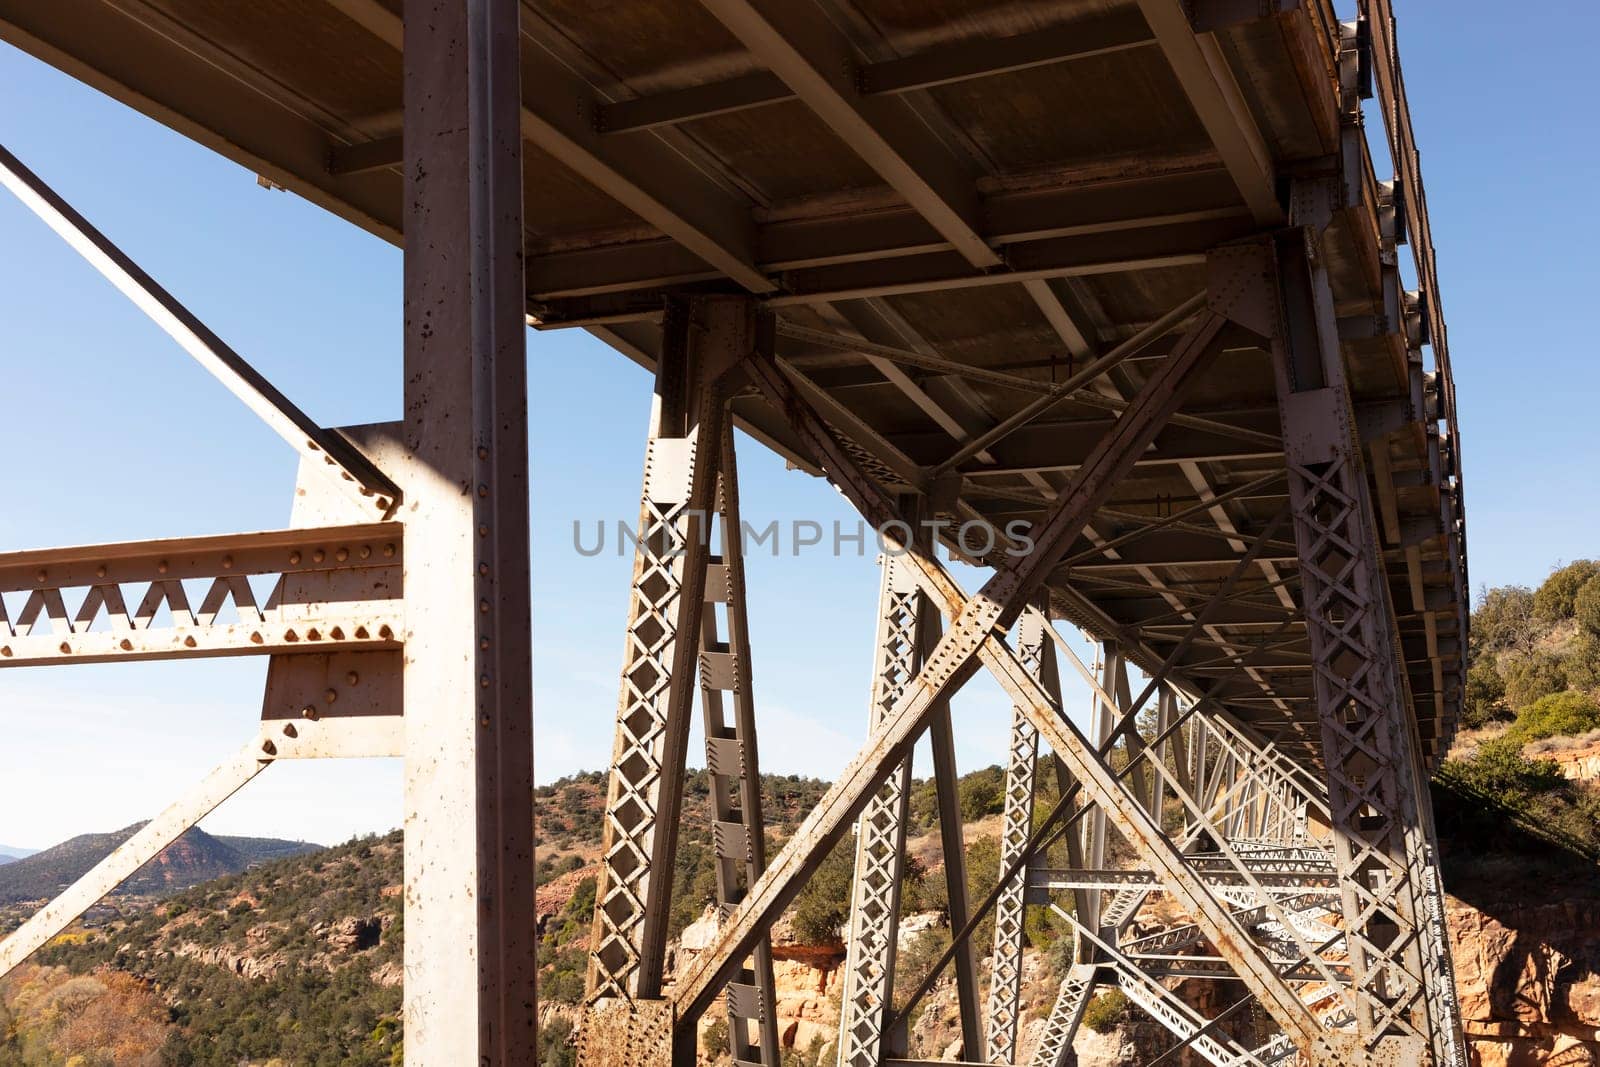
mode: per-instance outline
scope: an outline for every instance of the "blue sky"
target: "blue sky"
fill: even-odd
[[[1600,16],[1583,4],[1530,5],[1511,18],[1488,4],[1398,0],[1406,71],[1424,162],[1462,410],[1474,584],[1538,583],[1555,561],[1597,554],[1593,407],[1600,388],[1589,321],[1594,275],[1583,257],[1600,243],[1590,192],[1596,180],[1592,64],[1584,52]],[[0,51],[0,139],[315,418],[330,425],[393,419],[400,412],[400,253],[290,194],[258,188],[251,174],[3,44]],[[293,453],[12,198],[0,195],[0,368],[7,458],[1,466],[0,550],[285,526],[295,466]],[[645,373],[585,334],[530,334],[529,357],[542,388],[530,398],[534,506],[536,757],[542,782],[607,760],[630,563],[609,551],[589,559],[572,550],[572,521],[633,517],[651,386]],[[148,817],[251,734],[265,661],[246,659],[0,671],[0,841],[35,846]],[[864,736],[877,572],[872,557],[751,559],[752,627],[764,769],[831,776]],[[204,824],[214,830],[335,840],[400,822],[399,770],[392,762],[276,766]],[[743,506],[749,520],[853,519],[837,494],[746,441],[740,453]],[[1007,705],[993,685],[978,682],[956,704],[964,767],[1002,758]]]

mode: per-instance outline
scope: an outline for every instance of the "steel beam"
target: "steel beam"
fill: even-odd
[[[994,939],[988,1007],[987,1060],[992,1063],[1014,1063],[1021,1010],[1022,958],[1025,936],[1025,878],[1019,877],[1007,883],[996,902]],[[1004,871],[1017,861],[1031,837],[1038,757],[1038,734],[1022,708],[1013,708],[1000,842],[1000,869]],[[1046,691],[1059,703],[1061,697],[1058,672],[1053,645],[1043,631],[1051,625],[1041,611],[1028,611],[1020,619],[1016,646],[1020,657],[1032,669]]]
[[[1430,1019],[1419,865],[1414,857],[1425,794],[1417,778],[1414,732],[1397,667],[1374,513],[1344,369],[1330,292],[1311,227],[1285,231],[1276,241],[1283,324],[1273,346],[1311,650],[1346,935],[1352,968],[1351,1007],[1364,1048],[1421,1057],[1434,1055],[1434,1035],[1445,1020]]]
[[[855,858],[840,1018],[839,1061],[840,1067],[875,1067],[892,1050],[888,1028],[893,1008],[893,991],[911,776],[910,754],[893,769],[866,805],[857,823]],[[923,619],[921,591],[906,563],[887,556],[882,565],[873,687],[869,718],[869,735],[875,735],[904,696],[921,665],[923,646],[918,632]]]
[[[712,831],[719,917],[725,920],[766,866],[766,842],[760,790],[760,778],[733,424],[725,417],[721,423],[715,506],[720,533],[721,553],[708,558],[702,611],[699,672],[708,775],[711,781]],[[781,1056],[777,1026],[777,1004],[770,938],[759,943],[743,973],[729,984],[727,1000],[729,1045],[734,1064],[778,1067]],[[713,604],[725,605],[727,632],[722,634]],[[732,719],[725,714],[724,693],[731,704]]]
[[[1283,221],[1283,211],[1278,201],[1273,156],[1218,45],[1210,35],[1196,35],[1181,0],[1139,0],[1139,7],[1199,119],[1259,224],[1270,225]]]
[[[10,593],[22,603],[13,618],[0,598],[0,668],[136,660],[398,648],[403,638],[405,614],[400,592],[404,537],[399,523],[374,523],[0,553],[0,595]],[[198,603],[191,602],[184,581],[208,581]],[[268,595],[260,597],[250,579],[270,578]]]
[[[593,116],[606,101],[548,52],[526,72],[525,91],[529,99],[518,115],[522,136],[709,265],[752,292],[771,292],[776,286],[753,264],[754,226],[749,204],[709,179],[674,150],[647,134],[642,138],[610,140],[602,137],[593,124]],[[403,23],[377,0],[339,0],[339,8],[379,38],[399,50]],[[546,42],[535,37],[533,41],[543,52]]]
[[[519,129],[519,41],[517,0],[406,1],[404,342],[407,533],[416,553],[406,561],[405,590],[419,609],[408,615],[404,686],[414,702],[405,719],[406,1063],[534,1064],[538,1058],[536,997],[526,359],[522,269],[522,156]]]
[[[905,101],[892,96],[862,94],[853,76],[865,61],[840,30],[810,4],[767,0],[701,0],[702,4],[849,146],[943,236],[970,265],[983,269],[999,266],[1002,260],[977,232],[978,199],[975,169],[938,140]]]
[[[0,182],[62,239],[302,456],[312,456],[325,462],[331,475],[350,483],[352,490],[369,499],[372,518],[388,518],[400,502],[400,490],[390,479],[336,431],[327,430],[312,421],[205,324],[6,149],[0,145]]]
[[[746,308],[726,301],[712,307],[679,301],[668,306],[646,452],[611,780],[608,793],[589,985],[592,996],[657,998],[660,994],[675,839],[709,556],[709,518],[714,509],[724,404],[714,382],[731,361],[716,359],[716,347],[738,348],[726,334],[745,330]],[[706,310],[719,314],[711,344],[702,344],[707,324],[693,321]]]
[[[972,40],[936,47],[895,59],[861,64],[856,79],[861,95],[898,94],[1142,47],[1153,42],[1143,21],[1123,13],[1086,23],[1078,22],[1008,37]],[[796,94],[776,74],[762,71],[686,88],[603,105],[596,122],[602,132],[616,134],[674,125],[793,99]]]

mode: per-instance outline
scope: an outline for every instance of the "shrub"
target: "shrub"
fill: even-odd
[[[1560,735],[1577,735],[1600,727],[1600,706],[1584,694],[1569,690],[1544,696],[1522,709],[1507,736],[1520,744],[1533,740]]]
[[[1548,621],[1572,618],[1575,612],[1575,600],[1580,589],[1600,572],[1600,564],[1592,560],[1578,560],[1553,572],[1534,594],[1534,610],[1539,617]]]
[[[1468,760],[1448,760],[1441,772],[1442,777],[1460,782],[1514,809],[1525,809],[1534,797],[1560,788],[1566,783],[1558,765],[1551,760],[1529,760],[1521,751],[1522,742],[1508,735],[1482,744]]]
[[[1128,1007],[1128,999],[1120,989],[1112,989],[1098,995],[1085,1009],[1082,1021],[1083,1025],[1096,1033],[1105,1034],[1116,1028],[1125,1017]]]

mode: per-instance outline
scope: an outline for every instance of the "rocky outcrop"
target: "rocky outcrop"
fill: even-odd
[[[1448,917],[1463,1023],[1472,1047],[1474,1063],[1485,1067],[1520,1067],[1537,1064],[1600,1065],[1600,901],[1585,899],[1529,905],[1511,903],[1490,913],[1452,897]]]

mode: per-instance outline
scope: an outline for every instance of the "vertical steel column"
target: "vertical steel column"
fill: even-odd
[[[731,420],[723,419],[716,501],[722,553],[708,560],[701,627],[700,662],[701,698],[713,814],[713,829],[719,914],[725,920],[766,866],[759,769],[734,438]],[[777,1067],[780,1061],[770,938],[760,940],[748,967],[727,987],[730,1051],[736,1067]],[[725,607],[727,637],[721,638],[715,606],[720,603]],[[731,723],[725,715],[722,693],[729,694],[733,715]]]
[[[1282,323],[1273,351],[1325,763],[1358,1035],[1368,1050],[1432,1059],[1433,1029],[1429,1017],[1422,952],[1424,918],[1418,914],[1417,871],[1407,843],[1419,823],[1413,732],[1399,679],[1373,511],[1339,344],[1332,298],[1312,226],[1284,230],[1275,240]],[[1297,188],[1297,219],[1307,221],[1302,206],[1312,195]]]
[[[964,928],[970,915],[965,848],[951,713],[948,700],[941,700],[930,717],[929,736],[946,884],[948,917],[953,931]],[[983,1045],[976,957],[971,939],[956,943],[952,963],[955,977],[959,1028],[962,1034],[962,1059],[979,1056]],[[921,597],[918,632],[920,662],[927,662],[943,631],[939,609],[928,596]],[[923,545],[926,551],[933,551],[931,543]]]
[[[1010,1065],[1015,1062],[1017,1032],[1021,1013],[1022,954],[1025,931],[1026,864],[996,899],[994,945],[988,1003],[987,1062]],[[1038,754],[1038,733],[1021,707],[1013,707],[999,865],[1002,872],[1014,864],[1031,837]],[[1054,646],[1044,629],[1050,625],[1042,611],[1027,610],[1018,622],[1017,655],[1057,703],[1061,697]]]
[[[405,717],[406,1063],[534,1064],[537,1060],[529,541],[518,6],[516,0],[406,0],[404,65],[405,225],[404,435],[407,447],[405,588],[408,605],[403,689],[411,697]]]
[[[1063,1067],[1076,1062],[1072,1046],[1075,1036],[1095,987],[1096,965],[1091,963],[1074,963],[1063,980],[1032,1061],[1033,1067]]]
[[[663,322],[664,335],[648,440],[611,773],[603,835],[602,878],[598,891],[588,987],[592,999],[620,998],[632,1005],[660,1001],[672,877],[709,550],[709,519],[714,502],[725,406],[719,382],[722,374],[752,351],[754,312],[747,300],[706,298],[668,301]],[[639,1017],[632,1025],[656,1034],[672,1028],[672,1019]],[[653,1006],[635,1012],[660,1013]]]
[[[848,948],[841,1008],[840,1067],[876,1067],[883,1060],[891,1007],[911,768],[909,754],[870,800],[857,823]],[[923,596],[913,571],[903,559],[889,554],[883,560],[869,729],[875,732],[920,669],[919,623]]]

